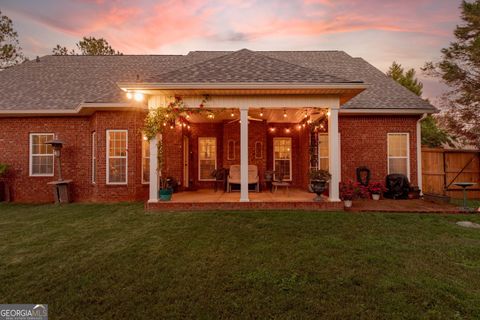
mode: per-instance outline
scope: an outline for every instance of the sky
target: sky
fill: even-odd
[[[127,54],[184,54],[194,50],[235,50],[246,48],[253,50],[342,50],[355,57],[361,57],[385,72],[394,60],[408,68],[416,68],[418,77],[424,84],[424,96],[435,102],[446,88],[437,81],[426,77],[418,70],[427,61],[434,61],[440,59],[440,50],[453,40],[453,29],[460,23],[459,10],[460,0],[257,0],[63,0],[0,0],[0,11],[12,19],[19,36],[20,43],[26,56],[31,58],[48,54],[57,43],[72,49],[83,36],[104,37],[115,49]]]

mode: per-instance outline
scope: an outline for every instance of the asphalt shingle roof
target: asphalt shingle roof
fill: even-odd
[[[158,82],[235,82],[285,82],[346,83],[354,81],[362,81],[370,87],[345,104],[341,108],[415,109],[434,109],[431,105],[392,80],[363,59],[352,57],[341,51],[257,51],[241,50],[236,52],[226,51],[193,51],[186,55],[134,55],[112,56],[42,56],[39,62],[33,60],[0,72],[0,110],[74,110],[81,102],[125,102],[125,94],[117,87],[117,82],[153,81]]]
[[[147,79],[147,82],[150,81],[158,83],[349,83],[353,81],[326,73],[318,70],[305,67],[245,49],[228,53],[188,66],[169,72],[163,73]]]

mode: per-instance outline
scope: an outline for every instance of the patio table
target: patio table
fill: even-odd
[[[470,208],[468,208],[467,203],[467,188],[472,186],[476,184],[477,183],[469,182],[457,182],[459,183],[454,183],[455,186],[458,186],[462,188],[463,190],[463,209],[466,211],[470,211]]]

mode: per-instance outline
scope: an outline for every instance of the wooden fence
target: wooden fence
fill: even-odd
[[[422,165],[423,193],[431,193],[449,196],[453,198],[463,198],[462,189],[452,184],[456,182],[473,182],[477,184],[469,188],[468,197],[471,199],[480,199],[480,152],[473,150],[448,150],[440,148],[422,148]]]

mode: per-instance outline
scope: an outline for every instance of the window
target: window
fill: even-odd
[[[150,179],[150,142],[147,137],[143,136],[142,139],[142,183],[147,184],[149,183]]]
[[[91,159],[92,159],[91,167],[92,171],[92,175],[91,180],[92,178],[92,183],[96,183],[97,171],[97,148],[96,133],[94,130],[91,135],[91,142],[92,150],[91,148],[92,155]]]
[[[227,149],[227,160],[235,160],[236,156],[235,154],[235,150],[236,144],[234,140],[228,140]]]
[[[127,184],[127,179],[128,161],[127,150],[128,140],[127,136],[128,130],[107,130],[107,184]]]
[[[292,142],[291,138],[274,138],[273,141],[274,163],[274,171],[283,174],[283,180],[292,181],[292,168],[291,157],[292,153],[291,152]]]
[[[214,180],[211,175],[212,171],[216,169],[217,165],[216,142],[216,138],[212,137],[202,137],[198,138],[199,170],[199,180],[202,181]]]
[[[409,179],[409,170],[410,172],[409,163],[409,133],[388,133],[388,174],[405,174]]]
[[[318,136],[318,141],[319,147],[318,145],[319,159],[319,165],[318,169],[325,170],[329,171],[329,149],[328,138],[328,134],[324,133],[319,133]]]
[[[30,146],[29,150],[30,154],[30,176],[54,176],[54,151],[51,145],[44,144],[47,142],[54,139],[54,133],[30,133]]]

